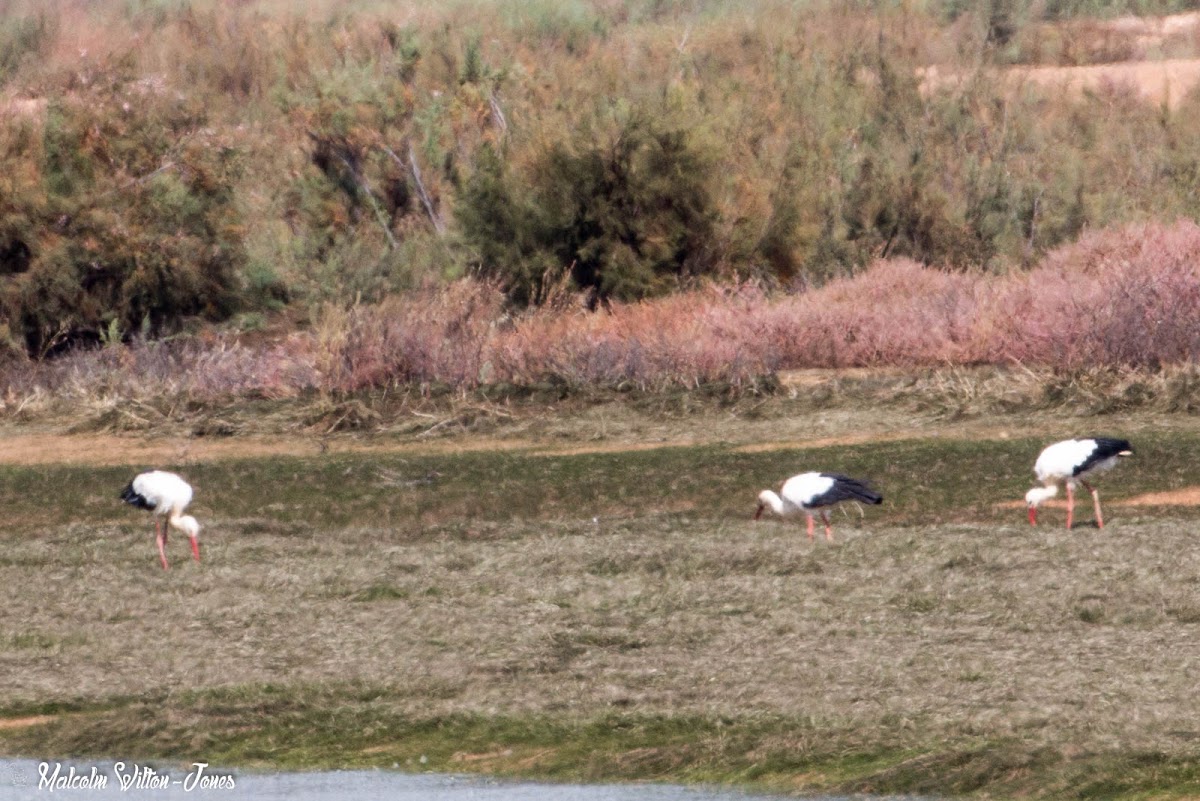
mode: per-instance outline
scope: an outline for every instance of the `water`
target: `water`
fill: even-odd
[[[487,778],[437,774],[414,774],[377,770],[272,773],[223,771],[210,767],[201,770],[175,765],[119,762],[0,760],[0,799],[16,801],[45,801],[64,798],[103,801],[134,799],[161,801],[338,801],[345,798],[360,801],[771,801],[777,797],[744,793],[734,790],[655,784],[615,785],[568,785],[493,780]]]

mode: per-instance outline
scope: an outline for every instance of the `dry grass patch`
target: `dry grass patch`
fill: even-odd
[[[1172,764],[1194,758],[1200,706],[1189,681],[1200,602],[1200,561],[1186,509],[1168,516],[1149,507],[1115,516],[1105,531],[1033,528],[995,504],[1024,492],[1037,441],[929,439],[748,455],[717,445],[563,456],[479,450],[429,455],[362,453],[207,462],[192,467],[205,531],[203,564],[179,558],[169,573],[158,568],[147,521],[113,499],[124,469],[34,465],[0,470],[8,502],[1,513],[0,602],[10,614],[0,629],[0,668],[9,679],[7,718],[88,710],[87,719],[0,730],[0,751],[181,757],[198,750],[215,762],[385,766],[427,753],[431,769],[538,773],[568,778],[624,777],[789,782],[820,789],[957,792],[968,786],[1040,792],[1083,762],[1155,753]],[[889,500],[863,518],[838,515],[835,544],[808,543],[800,526],[749,521],[755,491],[802,463],[832,463],[879,480]],[[1185,487],[1191,434],[1142,432],[1139,455],[1118,474],[1132,495],[1163,486]],[[88,523],[47,505],[50,494],[87,513]],[[973,479],[987,464],[991,481]]]
[[[1166,521],[1122,522],[1102,533],[1031,530],[1024,526],[941,526],[918,530],[843,523],[836,546],[808,545],[794,527],[646,515],[611,526],[577,523],[505,527],[501,539],[438,538],[407,544],[381,529],[278,535],[227,535],[208,551],[209,564],[160,573],[148,557],[148,539],[94,552],[82,563],[17,543],[16,553],[50,559],[44,593],[9,593],[4,602],[29,628],[60,633],[65,618],[89,629],[89,645],[57,652],[53,667],[28,650],[4,653],[18,700],[73,699],[84,686],[95,699],[152,693],[168,709],[181,688],[226,690],[258,686],[372,687],[366,709],[407,720],[482,715],[584,719],[614,714],[812,721],[813,735],[792,747],[818,754],[841,749],[896,750],[941,741],[1009,740],[1024,754],[1051,747],[1086,753],[1133,750],[1191,754],[1199,711],[1189,679],[1200,563],[1189,556],[1190,527]],[[72,729],[42,729],[25,741],[41,748],[80,748]],[[507,767],[502,748],[500,757],[446,759],[446,769]],[[272,726],[234,707],[224,725]],[[636,750],[616,762],[617,775],[641,775]],[[870,785],[886,789],[895,770],[883,770]],[[380,748],[392,742],[385,728],[367,743]],[[59,576],[84,590],[62,597]],[[666,759],[687,761],[675,751],[645,745]],[[29,568],[5,568],[5,586]],[[147,749],[126,731],[120,746]],[[373,751],[361,749],[354,761],[371,761]],[[99,724],[87,736],[114,736]]]

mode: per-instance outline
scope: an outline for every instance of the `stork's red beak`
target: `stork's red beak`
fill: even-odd
[[[1031,505],[1028,508],[1028,514],[1029,520],[1031,525],[1036,526],[1037,522],[1037,508]]]
[[[764,506],[760,503],[757,507],[753,517],[754,520],[758,520],[761,516],[764,508]]]
[[[191,543],[192,550],[194,557],[197,562],[201,561],[200,552],[198,543],[198,539],[192,538]]]

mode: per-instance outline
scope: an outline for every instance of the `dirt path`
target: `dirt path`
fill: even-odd
[[[419,443],[394,440],[324,439],[317,437],[242,437],[219,439],[180,437],[136,437],[88,434],[9,434],[0,436],[0,464],[13,465],[61,464],[74,465],[132,465],[181,464],[231,459],[282,456],[311,456],[342,453],[403,452],[418,454],[433,454],[475,450],[531,449],[535,444],[527,440],[448,440]]]
[[[294,435],[211,438],[180,436],[138,436],[107,434],[71,434],[49,431],[28,432],[18,429],[0,430],[0,466],[75,465],[150,467],[183,465],[237,459],[355,454],[394,454],[431,455],[492,451],[523,451],[530,455],[547,457],[605,453],[631,453],[659,449],[721,444],[738,453],[757,454],[789,449],[822,448],[923,439],[1006,440],[1013,436],[1046,435],[1048,439],[1062,432],[1063,420],[1023,419],[1021,428],[1014,431],[1014,421],[977,420],[949,424],[911,419],[908,426],[899,426],[896,419],[874,419],[860,431],[847,430],[851,425],[842,419],[815,426],[812,420],[788,419],[782,436],[772,437],[782,420],[727,428],[714,421],[687,421],[658,432],[653,441],[639,440],[631,430],[609,439],[588,439],[583,431],[578,440],[539,437],[534,434],[507,436],[459,436],[433,440],[382,435],[329,437]],[[1200,485],[1106,501],[1119,506],[1200,506]],[[1023,507],[1023,501],[1016,499],[1001,505],[1005,508]],[[1163,421],[1151,421],[1149,427],[1158,428]],[[1065,506],[1060,498],[1048,505]]]
[[[1192,486],[1169,491],[1152,492],[1143,494],[1117,502],[1117,505],[1126,506],[1193,506],[1200,505],[1200,486]]]
[[[111,466],[116,465],[149,466],[279,456],[298,457],[345,453],[405,453],[427,455],[479,451],[522,450],[536,456],[554,456],[633,452],[728,442],[735,451],[749,453],[909,440],[927,437],[945,438],[1008,439],[1010,426],[959,425],[932,430],[924,425],[901,429],[878,426],[863,432],[807,437],[790,436],[740,444],[722,436],[721,426],[708,426],[695,431],[678,431],[650,442],[624,436],[605,440],[549,441],[532,436],[496,437],[465,436],[425,441],[384,436],[373,437],[246,436],[215,439],[180,436],[126,436],[107,434],[26,433],[18,431],[0,432],[0,465],[57,464]],[[740,432],[740,439],[757,438],[752,430]]]
[[[1190,486],[1174,490],[1146,493],[1128,498],[1109,501],[1104,498],[1105,492],[1101,493],[1104,506],[1138,507],[1143,506],[1200,506],[1200,486]],[[1044,502],[1043,507],[1066,510],[1066,499],[1059,498]],[[1079,491],[1076,502],[1077,508],[1090,508],[1091,501],[1087,494]],[[1023,508],[1026,503],[1022,500],[1013,500],[998,504],[999,508]]]
[[[36,715],[14,718],[0,718],[0,730],[6,730],[26,728],[51,722],[57,719],[55,716],[47,715]]]
[[[1070,67],[1038,67],[1013,69],[1008,76],[1015,86],[1030,83],[1045,87],[1061,87],[1073,93],[1103,89],[1107,87],[1129,86],[1145,99],[1159,105],[1166,103],[1170,109],[1177,109],[1190,91],[1200,83],[1200,59],[1169,59],[1160,61],[1145,61]]]
[[[68,433],[47,428],[0,427],[0,465],[28,465],[51,464],[111,466],[116,465],[144,466],[195,463],[244,458],[301,457],[328,454],[395,453],[429,455],[490,451],[524,451],[536,456],[550,456],[634,452],[668,448],[722,444],[739,453],[764,453],[790,449],[821,448],[923,439],[1007,440],[1012,437],[1037,436],[1060,437],[1070,430],[1071,422],[1057,415],[1010,418],[984,417],[953,422],[895,412],[839,410],[753,419],[714,415],[669,419],[626,417],[606,423],[580,419],[556,419],[485,434],[463,433],[434,438],[386,433],[333,435],[269,434],[210,437],[162,434]],[[1178,422],[1145,418],[1137,426],[1158,428]]]

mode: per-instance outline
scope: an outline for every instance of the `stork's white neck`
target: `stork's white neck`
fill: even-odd
[[[1045,501],[1057,495],[1058,491],[1058,484],[1053,484],[1047,487],[1036,487],[1029,490],[1025,497],[1026,503],[1035,508]]]
[[[771,509],[776,515],[784,515],[784,503],[778,494],[771,490],[763,490],[758,497],[759,503]]]
[[[194,539],[198,536],[199,530],[199,525],[195,518],[189,515],[182,515],[179,511],[174,511],[167,517],[167,524],[179,531]]]

